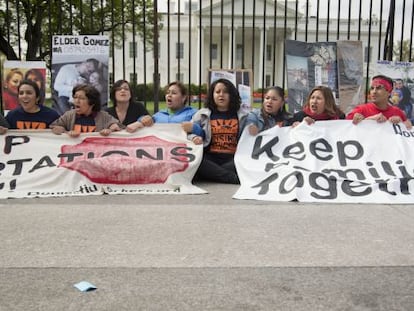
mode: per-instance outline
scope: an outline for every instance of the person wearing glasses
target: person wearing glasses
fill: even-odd
[[[147,110],[141,102],[136,102],[134,99],[134,95],[130,86],[129,82],[125,80],[119,80],[114,83],[110,93],[110,98],[113,104],[114,105],[106,110],[110,115],[119,120],[121,124],[125,127],[130,124],[136,122],[140,118],[144,116],[150,116]]]
[[[49,126],[55,134],[67,133],[71,137],[77,137],[82,133],[98,132],[103,136],[107,136],[114,131],[119,131],[121,126],[118,120],[105,111],[101,111],[100,92],[94,87],[87,84],[82,84],[74,87],[72,93],[74,101],[74,109],[67,111],[58,119]]]
[[[393,89],[393,80],[387,76],[381,75],[377,75],[372,78],[370,90],[370,96],[372,101],[368,103],[356,106],[346,117],[346,119],[351,120],[355,125],[364,120],[374,120],[380,123],[388,121],[394,124],[402,122],[406,125],[407,129],[412,129],[412,124],[403,111],[396,106],[394,106],[390,103],[389,98]]]

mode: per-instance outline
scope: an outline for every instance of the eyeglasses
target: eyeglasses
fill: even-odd
[[[88,98],[87,97],[79,96],[74,96],[73,99],[76,100],[88,100]]]
[[[126,91],[130,91],[130,88],[126,86],[122,86],[124,87],[119,87],[114,90],[119,91],[123,90]]]

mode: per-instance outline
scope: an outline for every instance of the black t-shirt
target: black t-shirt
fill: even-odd
[[[147,110],[141,102],[136,102],[138,103],[130,103],[127,110],[126,116],[122,124],[126,126],[127,125],[137,121],[139,117],[146,115],[150,115],[149,114]],[[107,112],[115,118],[119,120],[118,116],[116,112],[116,108],[114,107],[110,107],[112,108],[108,108]]]
[[[75,121],[75,122],[73,130],[77,132],[83,133],[87,133],[94,132],[96,128],[95,123],[95,114],[94,114],[87,116],[81,115],[77,115]]]
[[[210,144],[207,148],[207,152],[217,154],[222,154],[225,158],[229,157],[233,157],[237,147],[239,128],[239,122],[238,117],[236,113],[220,112],[215,112],[210,115],[211,136],[211,140]]]

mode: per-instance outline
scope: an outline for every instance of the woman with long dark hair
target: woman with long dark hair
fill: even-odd
[[[219,79],[212,83],[209,89],[206,108],[201,109],[192,117],[193,127],[192,133],[188,136],[196,144],[203,144],[204,148],[203,158],[199,168],[196,174],[196,179],[214,181],[223,183],[240,184],[234,164],[234,156],[240,134],[240,120],[242,116],[240,112],[241,99],[238,91],[231,81],[224,79]]]

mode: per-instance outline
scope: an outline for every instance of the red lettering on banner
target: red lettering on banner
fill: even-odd
[[[170,175],[177,172],[182,172],[186,170],[188,166],[189,157],[187,153],[186,144],[182,143],[176,143],[163,140],[154,136],[148,136],[140,138],[103,138],[91,137],[85,138],[79,145],[66,145],[61,148],[63,154],[73,154],[77,153],[82,155],[72,159],[69,161],[67,157],[62,157],[59,166],[67,168],[78,172],[90,179],[92,182],[107,184],[154,184],[165,183]]]

